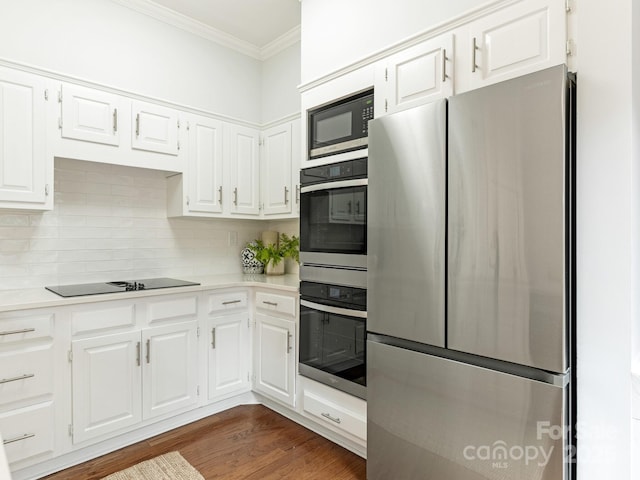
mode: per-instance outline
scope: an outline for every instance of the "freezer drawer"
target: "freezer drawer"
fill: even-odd
[[[443,347],[445,340],[445,266],[446,174],[446,99],[372,120],[369,125],[368,258],[367,271],[368,331]]]
[[[566,388],[552,385],[375,342],[368,341],[368,373],[367,480],[395,478],[429,480],[563,480],[568,478],[564,458],[566,437],[565,418]]]

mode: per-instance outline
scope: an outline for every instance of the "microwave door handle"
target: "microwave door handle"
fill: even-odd
[[[354,310],[338,307],[331,306],[308,301],[306,300],[300,300],[300,305],[317,310],[322,312],[360,318],[367,318],[367,312],[365,311]]]
[[[301,193],[308,193],[316,191],[350,187],[367,186],[368,184],[368,178],[362,178],[364,179],[359,179],[336,181],[319,184],[304,186],[301,189]]]

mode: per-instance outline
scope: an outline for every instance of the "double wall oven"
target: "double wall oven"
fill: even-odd
[[[361,398],[366,398],[366,349],[367,217],[367,148],[368,120],[373,117],[373,93],[368,91],[309,112],[309,158],[314,159],[314,153],[327,151],[317,149],[318,137],[326,142],[332,137],[336,148],[351,152],[345,161],[345,155],[325,156],[321,164],[302,169],[300,177],[301,189],[300,212],[300,334],[299,373]]]

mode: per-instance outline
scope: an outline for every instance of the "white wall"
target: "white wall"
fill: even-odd
[[[261,62],[107,0],[0,0],[0,58],[31,65],[140,94],[158,98],[257,123],[261,122]]]
[[[300,83],[300,41],[262,62],[262,80],[261,101],[262,123],[266,124],[280,119],[293,113],[299,113],[301,108],[298,87]]]
[[[630,382],[632,325],[638,320],[634,318],[635,281],[638,268],[632,263],[639,244],[634,234],[638,220],[638,186],[634,178],[632,114],[632,0],[622,0],[615,2],[581,2],[577,8],[578,118],[577,130],[578,186],[577,240],[578,298],[577,354],[578,358],[578,459],[579,480],[611,478],[629,479],[631,459],[631,387]]]
[[[303,0],[301,7],[302,22],[301,71],[301,83],[307,83],[371,54],[459,15],[475,7],[485,4],[488,0],[457,0],[453,1],[421,0]]]
[[[241,272],[240,251],[249,241],[259,237],[260,231],[267,228],[264,222],[246,220],[166,219],[166,180],[163,172],[74,160],[55,159],[55,202],[53,211],[42,213],[19,213],[0,210],[0,290],[37,287],[54,284],[66,284],[164,276],[185,277]],[[229,245],[229,232],[237,234],[237,245]]]

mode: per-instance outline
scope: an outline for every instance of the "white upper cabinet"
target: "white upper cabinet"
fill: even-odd
[[[187,207],[190,212],[222,213],[223,205],[223,132],[222,122],[207,117],[191,116],[188,121],[188,161],[185,175],[189,184],[188,191]]]
[[[291,192],[292,168],[291,158],[292,150],[292,129],[291,122],[267,129],[263,133],[261,169],[263,215],[267,216],[271,215],[288,214],[292,212]]]
[[[226,157],[226,163],[230,177],[229,187],[231,198],[230,213],[233,214],[258,216],[260,212],[260,193],[259,144],[259,130],[236,125],[229,125],[227,140],[228,151]]]
[[[136,101],[132,101],[131,113],[132,115],[133,132],[131,146],[136,149],[173,155],[178,155],[179,146],[178,141],[179,122],[178,111],[158,105]]]
[[[460,29],[461,37],[459,45],[456,78],[456,90],[460,92],[465,91],[539,70],[566,62],[566,21],[565,2],[554,0],[527,0],[503,9],[472,22],[466,28]]]
[[[123,114],[122,97],[97,90],[65,83],[62,87],[62,137],[66,138],[116,146],[120,145],[119,116]]]
[[[16,70],[0,68],[0,208],[47,210],[53,209],[53,156],[49,154],[46,138],[46,86],[44,78]]]
[[[56,108],[51,110],[47,139],[50,143],[53,156],[143,168],[149,168],[173,172],[182,172],[186,167],[180,148],[180,142],[186,134],[179,126],[179,111],[164,106],[133,100],[126,96],[104,90],[69,83],[56,84],[57,97]]]
[[[433,38],[390,56],[376,64],[375,91],[375,113],[377,117],[389,113],[413,107],[440,98],[451,96],[454,92],[454,41],[452,33]]]

